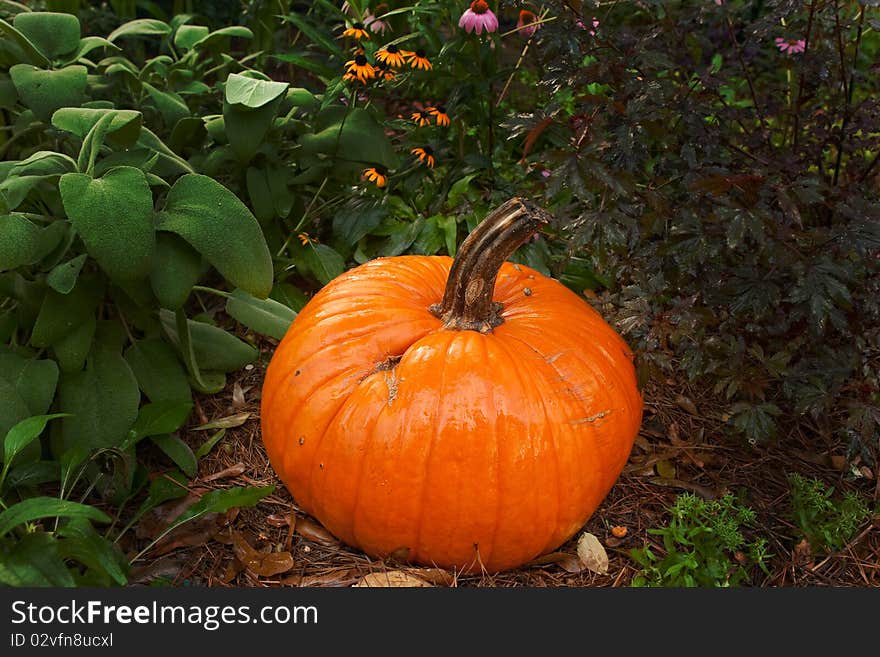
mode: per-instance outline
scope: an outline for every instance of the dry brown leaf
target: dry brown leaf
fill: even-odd
[[[689,414],[697,416],[699,413],[697,408],[693,401],[683,395],[680,394],[675,397],[674,403]]]
[[[178,517],[188,508],[199,500],[199,495],[190,494],[184,497],[164,503],[147,512],[138,523],[135,529],[136,538],[154,540]]]
[[[232,407],[235,409],[239,409],[245,406],[246,402],[244,392],[240,384],[236,381],[233,386],[232,397]]]
[[[714,500],[723,495],[720,492],[698,484],[677,479],[659,477],[655,477],[648,480],[651,484],[675,488],[679,488],[690,491],[707,500]]]
[[[534,567],[555,564],[559,565],[567,572],[575,574],[584,571],[584,566],[576,556],[565,552],[552,552],[538,557],[527,564],[526,567]]]
[[[436,586],[452,586],[455,582],[455,577],[451,572],[438,568],[413,568],[405,571]]]
[[[180,572],[184,566],[187,560],[183,554],[167,556],[159,559],[152,559],[147,563],[143,565],[133,567],[129,576],[128,581],[130,585],[145,584],[159,578],[165,578],[173,580]]]
[[[352,587],[431,587],[432,585],[427,582],[404,571],[397,570],[384,572],[369,573],[356,582]]]
[[[316,522],[308,518],[297,518],[295,530],[297,534],[308,540],[324,545],[338,545],[339,541],[322,526]]]
[[[275,514],[271,514],[267,515],[265,519],[267,524],[273,527],[279,528],[288,526],[290,522],[290,515]]]
[[[150,554],[152,558],[168,553],[179,548],[205,545],[212,540],[226,522],[221,516],[215,513],[211,513],[188,522],[172,530],[168,535],[155,545]]]
[[[201,478],[201,481],[206,482],[214,481],[219,479],[238,476],[244,473],[246,469],[245,463],[239,463],[217,472],[205,476]]]
[[[577,551],[578,557],[584,567],[592,572],[603,575],[608,573],[609,561],[606,550],[596,536],[588,532],[584,532],[579,539],[577,545]]]
[[[256,550],[251,546],[240,532],[233,532],[232,536],[233,542],[233,551],[237,559],[254,575],[265,577],[269,577],[283,573],[293,569],[294,561],[290,552],[265,552]]]
[[[672,422],[667,429],[667,436],[673,445],[679,446],[687,444],[684,440],[681,439],[678,425],[676,422]]]
[[[677,473],[675,464],[669,460],[660,460],[655,465],[656,472],[660,476],[667,479],[675,479]]]
[[[356,571],[347,568],[314,575],[292,575],[281,580],[281,585],[286,586],[311,587],[334,587],[349,586],[356,578]]]

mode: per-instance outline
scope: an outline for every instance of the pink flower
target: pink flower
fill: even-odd
[[[384,34],[386,30],[390,30],[390,26],[386,21],[378,19],[371,14],[365,14],[363,20],[364,25],[368,27],[372,33]]]
[[[529,38],[540,28],[540,24],[535,25],[537,18],[534,13],[528,10],[520,10],[517,28],[522,37]]]
[[[489,8],[488,4],[483,0],[474,0],[466,11],[462,15],[459,22],[459,27],[463,28],[469,33],[475,31],[479,36],[484,28],[487,33],[495,32],[498,28],[498,20],[496,16]]]
[[[806,44],[804,39],[786,39],[782,37],[777,37],[774,41],[780,52],[791,55],[792,54],[803,53],[805,50]]]
[[[544,169],[540,172],[543,178],[548,178],[551,176],[551,172],[547,169]]]
[[[596,30],[599,26],[600,22],[594,15],[591,20],[591,24],[592,28],[588,30],[591,36],[596,36]],[[576,22],[576,26],[582,29],[588,29],[588,27],[580,20]]]
[[[715,4],[722,7],[724,0],[714,0]]]

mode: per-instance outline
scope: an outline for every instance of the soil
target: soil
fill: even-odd
[[[642,428],[625,471],[583,530],[595,535],[608,551],[608,573],[601,575],[581,568],[575,554],[578,535],[547,560],[498,574],[462,574],[436,569],[411,567],[393,559],[379,562],[338,542],[302,512],[274,474],[259,438],[259,398],[264,368],[274,344],[265,342],[260,363],[231,381],[223,394],[197,399],[192,428],[182,435],[195,450],[214,432],[195,429],[200,424],[232,417],[223,439],[199,463],[199,476],[188,484],[193,494],[235,486],[276,486],[275,491],[256,505],[184,525],[161,541],[135,564],[131,583],[146,583],[159,578],[174,585],[259,587],[282,586],[352,586],[368,575],[395,572],[379,580],[387,586],[405,578],[401,571],[418,578],[415,582],[437,586],[544,587],[628,586],[640,567],[627,555],[630,549],[650,544],[657,555],[664,553],[661,541],[647,530],[667,524],[667,509],[683,491],[712,499],[729,491],[740,495],[757,514],[756,532],[769,541],[768,574],[753,566],[751,585],[761,587],[805,586],[880,587],[880,516],[869,520],[841,552],[813,554],[808,543],[803,542],[789,516],[787,473],[797,472],[834,486],[837,493],[855,489],[877,504],[880,487],[872,470],[862,466],[860,478],[854,478],[844,456],[846,447],[823,433],[806,418],[791,419],[774,446],[752,446],[730,434],[722,404],[702,390],[671,380],[645,388],[645,413]],[[126,549],[135,555],[187,504],[179,501],[166,504],[144,518]]]

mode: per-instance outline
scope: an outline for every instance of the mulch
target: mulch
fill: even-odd
[[[199,463],[199,476],[188,485],[193,494],[235,486],[277,485],[275,491],[254,507],[237,509],[221,516],[210,516],[176,529],[137,562],[130,581],[140,585],[159,578],[174,585],[233,587],[351,586],[372,573],[406,573],[435,586],[502,587],[627,587],[640,567],[628,556],[629,550],[650,544],[656,553],[663,554],[662,544],[647,530],[666,525],[669,508],[680,493],[690,492],[710,499],[732,491],[758,514],[756,531],[769,541],[768,574],[754,566],[751,585],[760,587],[807,586],[872,587],[880,585],[880,517],[873,517],[844,549],[837,553],[812,555],[801,541],[789,516],[787,473],[797,472],[834,486],[838,493],[856,489],[877,503],[879,487],[872,472],[858,480],[846,475],[845,446],[818,431],[809,421],[801,418],[779,423],[783,430],[776,445],[752,446],[729,432],[723,405],[709,391],[671,380],[646,387],[644,422],[627,466],[612,491],[584,528],[605,545],[610,563],[605,575],[574,567],[577,535],[549,563],[535,564],[496,574],[461,574],[438,569],[418,568],[390,560],[380,562],[337,542],[315,521],[304,514],[275,476],[259,438],[259,401],[262,376],[273,345],[266,343],[260,363],[231,380],[225,392],[197,400],[192,427],[231,416],[236,426],[228,428],[220,443]],[[166,504],[144,518],[126,548],[133,554],[185,507],[186,500]],[[182,435],[194,448],[206,440],[207,432],[189,430]],[[612,535],[612,527],[626,527],[623,539]]]

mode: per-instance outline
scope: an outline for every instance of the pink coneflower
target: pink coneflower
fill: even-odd
[[[489,8],[488,4],[483,0],[474,0],[466,11],[462,15],[459,22],[459,27],[463,28],[469,33],[475,31],[479,36],[485,28],[487,33],[495,32],[498,28],[498,20],[496,16]]]
[[[525,38],[529,38],[540,28],[540,24],[535,25],[537,18],[535,14],[528,10],[521,10],[519,14],[519,19],[517,24],[517,28],[521,36]]]
[[[780,52],[791,55],[792,54],[803,53],[805,50],[806,44],[804,39],[786,39],[782,37],[777,37],[774,41]]]
[[[383,34],[390,29],[390,25],[385,20],[381,20],[370,14],[366,14],[364,17],[363,22],[369,29],[373,33]]]

